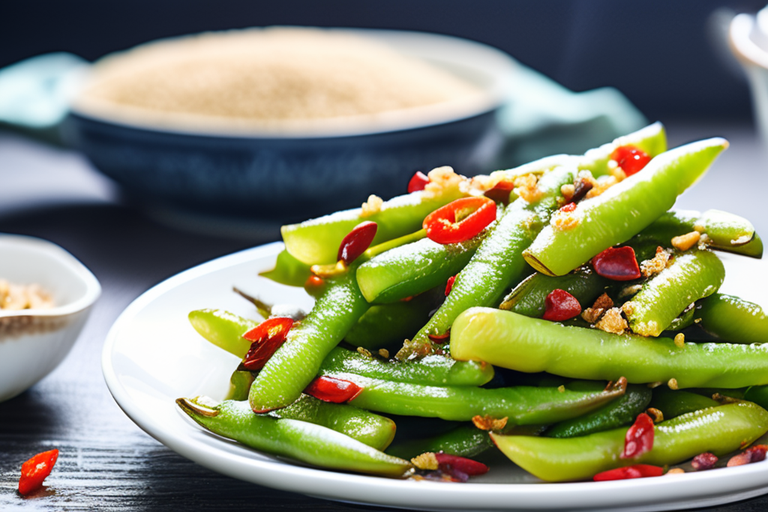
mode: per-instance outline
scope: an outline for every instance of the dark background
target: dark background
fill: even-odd
[[[636,1],[602,0],[545,0],[531,1],[489,0],[394,0],[380,1],[342,0],[255,0],[182,1],[136,0],[121,2],[94,0],[6,2],[0,8],[0,67],[44,52],[69,51],[91,60],[107,53],[154,39],[203,31],[281,24],[406,29],[428,31],[464,37],[493,45],[573,90],[581,91],[603,86],[617,86],[650,119],[687,118],[750,119],[750,102],[747,83],[712,28],[714,11],[757,12],[767,0],[743,0],[728,2],[714,0]]]

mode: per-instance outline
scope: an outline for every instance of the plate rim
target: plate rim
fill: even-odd
[[[284,247],[282,242],[274,242],[223,256],[183,271],[153,286],[131,302],[118,317],[108,332],[102,352],[102,372],[109,391],[120,408],[138,426],[153,438],[180,455],[208,468],[234,478],[277,489],[327,499],[362,504],[426,510],[465,510],[469,507],[475,510],[554,510],[563,508],[599,510],[620,509],[625,512],[680,509],[724,504],[768,493],[768,466],[754,464],[730,468],[725,475],[719,471],[692,473],[657,478],[602,482],[537,483],[449,483],[392,479],[299,466],[287,462],[247,457],[202,443],[199,436],[176,432],[147,416],[140,403],[132,398],[119,379],[111,360],[120,330],[127,325],[153,300],[180,285],[213,272],[244,263],[275,257]],[[197,428],[193,431],[207,437],[214,435]],[[242,446],[245,452],[261,453]],[[296,480],[301,480],[303,487],[297,488]],[[740,484],[733,489],[734,481]]]

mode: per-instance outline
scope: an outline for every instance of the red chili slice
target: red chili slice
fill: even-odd
[[[651,157],[639,148],[631,145],[624,146],[621,146],[614,150],[610,158],[615,161],[627,176],[631,176],[644,168],[651,159]]]
[[[447,332],[443,334],[428,334],[428,338],[432,341],[436,343],[441,343],[439,344],[446,342],[450,337],[450,331]]]
[[[653,446],[654,438],[654,422],[647,413],[642,413],[637,416],[635,423],[629,429],[626,433],[624,450],[620,457],[624,459],[637,457],[651,450]]]
[[[456,278],[456,275],[449,277],[445,290],[445,296],[447,297],[450,293],[451,291]]]
[[[594,481],[603,481],[618,480],[638,478],[663,476],[663,468],[656,466],[639,464],[615,469],[596,474],[593,478]]]
[[[578,300],[572,295],[566,291],[561,289],[555,289],[549,293],[545,299],[545,311],[542,319],[553,321],[563,321],[568,320],[577,316],[581,313],[582,309]]]
[[[323,401],[333,403],[345,403],[351,401],[363,391],[363,388],[350,381],[327,376],[321,376],[312,381],[303,392]]]
[[[23,463],[21,470],[21,475],[18,486],[19,493],[23,495],[27,495],[41,488],[44,480],[51,472],[57,460],[59,452],[56,448],[36,455]]]
[[[506,205],[509,203],[510,193],[514,188],[514,183],[509,181],[501,181],[492,188],[488,190],[483,194],[487,197],[497,202],[500,202]]]
[[[612,247],[605,250],[600,253],[592,259],[592,264],[595,270],[600,276],[617,281],[626,281],[641,278],[641,272],[633,248],[629,246],[623,246],[621,247]]]
[[[340,245],[338,252],[337,259],[349,264],[359,257],[371,244],[377,232],[377,223],[369,221],[364,221],[356,226],[345,236]]]
[[[565,212],[571,212],[575,210],[577,206],[576,202],[570,202],[565,205],[559,209],[560,211]]]
[[[419,171],[413,175],[408,184],[408,193],[412,193],[418,191],[424,190],[426,186],[430,181],[427,175]]]
[[[436,243],[445,244],[456,243],[468,240],[477,235],[496,218],[496,202],[486,197],[469,197],[456,200],[432,212],[424,219],[423,226],[427,233],[427,237]]]
[[[263,368],[266,363],[285,341],[288,333],[293,325],[294,320],[288,317],[276,317],[268,319],[244,334],[243,338],[253,342],[243,361],[243,366],[249,370],[255,371]]]
[[[760,461],[765,460],[768,446],[764,445],[756,445],[749,448],[743,452],[732,457],[727,463],[727,467],[733,467]]]
[[[434,454],[438,462],[440,470],[446,471],[450,469],[454,469],[460,471],[465,474],[471,476],[481,475],[487,473],[489,470],[488,466],[482,463],[464,457],[448,454],[443,452],[439,452]]]

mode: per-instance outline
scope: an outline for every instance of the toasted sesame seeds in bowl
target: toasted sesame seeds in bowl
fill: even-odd
[[[57,245],[41,239],[23,236],[0,234],[0,402],[10,399],[26,390],[54,370],[66,357],[81,332],[91,308],[101,293],[101,287],[95,276],[73,256]]]

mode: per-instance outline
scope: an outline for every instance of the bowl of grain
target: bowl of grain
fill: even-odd
[[[0,402],[10,399],[26,390],[54,370],[66,357],[79,335],[91,309],[101,292],[98,280],[86,267],[67,251],[48,241],[26,236],[0,234],[0,334]]]
[[[97,60],[64,125],[66,139],[88,157],[94,166],[118,182],[128,194],[153,204],[170,205],[191,211],[291,221],[359,205],[374,191],[385,198],[403,193],[411,174],[447,164],[466,175],[489,171],[503,140],[496,119],[517,66],[507,54],[483,44],[442,35],[404,31],[276,27],[201,34],[153,42]]]

